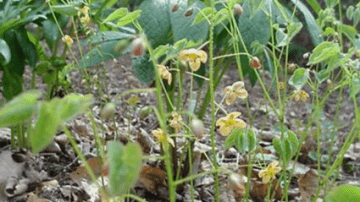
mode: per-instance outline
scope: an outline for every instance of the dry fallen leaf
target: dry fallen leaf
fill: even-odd
[[[300,190],[301,202],[305,202],[310,201],[310,199],[314,194],[318,186],[318,178],[316,170],[312,169],[311,169],[304,174],[299,177],[298,182],[298,183]]]
[[[97,157],[93,157],[88,159],[87,162],[92,169],[95,175],[97,176],[101,174],[103,176],[107,176],[109,173],[109,167],[104,163],[106,162],[101,162],[101,159]],[[89,180],[90,178],[85,167],[86,166],[81,165],[76,168],[76,170],[71,173],[70,174],[71,179],[75,181],[79,180],[83,178],[87,179]],[[101,170],[101,172],[99,171],[100,165],[102,163]]]
[[[158,168],[147,165],[143,165],[141,169],[140,174],[138,181],[147,191],[154,193],[159,194],[159,188],[166,187],[167,187],[166,176],[167,178],[166,172]]]

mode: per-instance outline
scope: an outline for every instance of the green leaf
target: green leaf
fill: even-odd
[[[360,90],[360,82],[359,75],[356,73],[352,75],[351,80],[349,86],[350,84],[350,97],[354,98],[359,92]]]
[[[122,31],[112,31],[100,32],[96,33],[96,36],[92,39],[91,40],[92,43],[96,43],[103,42],[112,41],[114,44],[114,40],[118,40],[125,39],[133,37],[133,34],[135,34],[135,30],[131,29],[130,30]],[[124,28],[119,28],[121,29],[125,28],[123,27]]]
[[[199,24],[203,22],[211,22],[212,18],[216,11],[215,8],[211,7],[207,7],[203,9],[199,12],[197,14],[192,24],[194,25]]]
[[[356,186],[348,185],[341,185],[332,191],[325,197],[324,202],[352,202],[359,201],[360,195],[360,188]]]
[[[255,16],[258,10],[262,10],[260,8],[263,4],[264,0],[250,0],[252,1],[248,1],[250,2],[250,6],[249,9],[250,7],[251,18]]]
[[[233,146],[241,153],[250,152],[256,147],[256,138],[254,133],[252,130],[244,131],[244,129],[240,128],[236,128],[232,130],[232,131],[226,139],[224,144],[225,150],[226,150]]]
[[[339,2],[339,0],[325,0],[326,4],[327,9],[328,8],[332,8],[336,6]]]
[[[30,141],[33,153],[36,154],[41,151],[52,142],[53,139],[56,134],[57,129],[60,123],[60,122],[57,109],[57,105],[60,101],[58,99],[54,99],[50,102],[45,102],[41,103],[40,108],[38,114],[38,118],[36,123],[35,128],[33,133],[31,133]]]
[[[140,17],[142,11],[140,10],[136,10],[134,11],[130,13],[129,13],[123,17],[118,20],[116,25],[117,27],[121,27],[133,22],[134,21]]]
[[[330,71],[326,70],[328,69],[323,69],[323,70],[315,72],[315,76],[319,83],[321,83],[325,81],[330,75]]]
[[[280,47],[286,46],[287,42],[287,34],[284,33],[284,30],[286,29],[282,28],[278,28],[276,31],[276,39],[277,45],[275,46]]]
[[[288,140],[289,140],[292,147],[292,155],[293,157],[296,153],[299,146],[299,141],[297,137],[294,132],[289,130],[288,132],[287,130]]]
[[[311,39],[313,43],[315,46],[319,44],[323,41],[323,38],[321,36],[321,30],[317,24],[314,17],[307,7],[300,1],[296,0],[291,0],[302,13],[304,15],[307,28],[307,29],[310,33]],[[316,3],[313,4],[316,5]]]
[[[155,75],[155,70],[152,63],[149,59],[149,55],[146,53],[141,57],[133,58],[132,61],[132,68],[131,68],[134,72],[136,76],[141,82],[146,83],[150,83],[153,79]]]
[[[287,28],[288,30],[288,35],[289,41],[294,37],[295,37],[296,34],[299,33],[303,26],[301,22],[297,22],[297,23],[290,22],[290,23]]]
[[[360,18],[360,7],[358,7],[355,11],[353,16],[354,26],[357,26],[358,22],[359,24]]]
[[[24,72],[25,64],[25,59],[23,49],[19,43],[17,34],[18,30],[10,30],[4,33],[4,39],[9,46],[11,54],[11,59],[9,63],[2,67],[3,72],[3,76],[2,80],[3,84],[3,95],[7,100],[11,100],[15,96],[22,92],[22,84],[23,80],[22,76]]]
[[[285,159],[284,163],[287,164],[288,164],[288,161],[289,163],[292,157],[293,152],[294,153],[292,146],[289,140],[290,139],[283,139],[283,142],[285,150],[283,154],[279,156],[283,156],[284,161]]]
[[[67,16],[72,16],[77,15],[77,13],[76,6],[72,5],[68,4],[70,5],[56,5],[52,6],[52,10],[57,13]]]
[[[27,91],[17,96],[9,102],[3,106],[0,110],[0,127],[12,126],[23,122],[31,117],[37,105],[37,99],[40,97],[41,93],[40,91]]]
[[[11,59],[11,54],[10,49],[5,40],[1,39],[0,40],[0,55],[2,55],[5,60],[5,64],[9,63]]]
[[[346,13],[347,18],[350,20],[353,18],[354,8],[354,6],[350,5],[347,10]]]
[[[97,47],[93,49],[93,50],[89,52],[81,59],[79,63],[81,68],[90,67],[95,66],[93,65],[99,64],[103,61],[114,59],[122,54],[122,52],[118,52],[116,51],[117,41],[108,41],[103,43]]]
[[[65,122],[71,119],[75,116],[88,110],[90,105],[91,105],[93,100],[93,96],[90,94],[83,96],[85,95],[80,95],[72,93],[73,94],[70,94],[65,97],[58,103],[57,108],[59,115],[59,119],[63,122]]]
[[[111,141],[108,146],[108,152],[110,164],[110,179],[109,183],[111,192],[113,196],[119,196],[124,194],[128,192],[130,188],[134,185],[137,180],[139,176],[141,167],[142,153],[141,149],[139,145],[134,143],[129,143],[125,146],[117,142]]]
[[[18,30],[17,29],[16,36],[17,40],[25,55],[25,57],[28,61],[28,63],[31,67],[35,68],[37,61],[37,51],[34,44],[30,41],[28,37],[27,32],[25,29],[26,28],[22,28]]]
[[[42,23],[43,27],[43,35],[45,39],[47,44],[50,48],[52,51],[54,43],[57,38],[58,40],[59,34],[58,28],[55,22],[52,21],[54,20],[46,20]]]
[[[301,89],[306,83],[309,78],[309,70],[303,68],[299,68],[295,70],[295,71],[291,77],[289,81],[289,84],[298,89]]]
[[[326,60],[331,59],[329,58],[335,59],[337,58],[339,53],[340,53],[339,45],[336,43],[325,41],[318,45],[313,49],[313,53],[310,56],[308,64],[309,65],[317,64]]]
[[[228,10],[225,8],[222,9],[217,12],[216,13],[213,19],[214,26],[219,24],[223,22],[224,20],[229,19],[230,19],[229,16],[230,18]]]
[[[353,44],[354,46],[356,42],[357,29],[355,27],[344,24],[341,24],[341,30],[344,35],[346,35],[346,36]]]
[[[153,52],[153,55],[152,55],[155,61],[156,61],[162,56],[168,53],[172,48],[169,44],[165,44],[167,45],[161,45],[156,48]]]
[[[169,41],[168,37],[171,29],[170,16],[171,8],[172,4],[176,2],[176,0],[162,1],[164,0],[147,0],[142,2],[139,8],[142,10],[142,14],[139,19],[139,23],[140,23],[143,29],[153,48],[156,48],[158,45],[165,44]],[[177,13],[180,11],[178,9]]]
[[[128,14],[128,9],[124,7],[120,8],[112,12],[104,21],[105,22],[107,22],[111,21],[116,20],[123,17]]]
[[[279,138],[275,137],[272,142],[273,145],[275,149],[279,156],[283,156],[283,155],[285,151],[284,146],[282,144],[281,140]]]
[[[247,132],[248,138],[248,143],[249,141],[248,145],[250,146],[248,146],[249,152],[252,151],[256,148],[256,136],[253,130],[251,129],[250,128]]]
[[[189,7],[194,9],[192,16],[186,17],[182,14],[188,9],[187,4],[187,0],[180,0],[179,3],[179,9],[178,11],[174,13],[170,13],[171,26],[174,38],[174,42],[182,39],[186,39],[189,41],[193,41],[204,40],[208,37],[207,36],[209,26],[207,22],[204,22],[199,24],[193,25],[192,23],[195,18],[201,9],[205,8],[205,6],[202,2],[198,1],[197,1]]]

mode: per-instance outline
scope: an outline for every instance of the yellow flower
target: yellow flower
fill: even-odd
[[[236,82],[231,86],[228,86],[224,88],[224,91],[226,95],[225,102],[228,105],[232,104],[236,99],[238,97],[242,98],[243,99],[247,97],[248,96],[248,92],[245,90],[244,86],[244,82],[240,81]]]
[[[83,24],[88,25],[90,23],[90,19],[89,15],[85,15],[85,16],[80,18],[80,19]]]
[[[68,35],[66,35],[61,39],[69,46],[71,46],[73,42],[72,38]]]
[[[299,101],[306,102],[308,101],[309,97],[308,93],[303,90],[294,90],[293,94],[291,95],[291,99],[295,101]]]
[[[160,77],[166,80],[167,80],[168,84],[170,85],[172,81],[172,75],[169,71],[168,68],[163,65],[158,65],[158,68],[160,69],[158,69]]]
[[[76,8],[78,11],[78,15],[83,14],[84,14],[85,16],[89,14],[88,13],[89,7],[88,6],[85,6],[81,8]]]
[[[275,162],[270,163],[267,168],[268,169],[262,170],[259,172],[259,177],[262,178],[263,183],[267,183],[271,180],[269,179],[275,179],[276,172],[277,173],[281,171],[281,168],[276,166],[279,164],[278,161],[273,161]]]
[[[157,129],[152,131],[153,136],[156,137],[156,138],[158,141],[159,142],[165,146],[169,146],[168,145],[169,142],[174,148],[174,143],[173,139],[169,138],[167,138],[167,137],[163,130],[159,128]]]
[[[229,114],[228,114],[226,118],[224,117],[221,118],[216,122],[216,126],[220,126],[220,134],[223,136],[227,136],[235,127],[238,128],[244,128],[246,127],[246,123],[243,120],[239,119],[235,119],[241,115],[241,113],[239,112],[234,112]]]
[[[200,68],[201,62],[204,63],[207,61],[207,54],[205,51],[201,50],[197,50],[192,48],[193,49],[184,50],[179,53],[179,59],[186,62],[189,62],[190,67],[193,71],[197,71]]]
[[[180,131],[182,127],[182,118],[177,112],[173,111],[172,114],[173,119],[170,122],[170,126],[174,128],[175,128],[176,132]]]

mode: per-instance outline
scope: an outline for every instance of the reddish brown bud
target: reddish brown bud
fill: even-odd
[[[193,8],[189,8],[184,14],[185,17],[188,17],[192,15],[194,10]]]
[[[260,61],[257,57],[253,57],[252,59],[251,57],[249,64],[250,62],[250,67],[254,69],[258,69],[262,67],[262,65]]]
[[[178,12],[179,6],[178,2],[176,2],[172,5],[171,9],[172,13],[176,12],[177,10]]]
[[[131,44],[131,55],[137,57],[138,57],[142,56],[145,52],[145,44],[141,38],[136,38],[138,39],[134,39]]]
[[[243,14],[243,9],[241,5],[239,4],[235,4],[234,6],[234,10],[235,14],[240,16],[241,15]]]

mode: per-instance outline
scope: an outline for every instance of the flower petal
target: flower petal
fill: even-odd
[[[225,94],[230,94],[232,90],[232,87],[230,86],[228,86],[223,89]]]
[[[227,95],[225,99],[225,102],[227,105],[231,105],[236,99],[236,98],[235,94],[231,93],[232,94]]]
[[[220,126],[221,127],[226,124],[227,119],[223,117],[221,118],[216,122],[216,126]]]
[[[201,61],[201,62],[206,63],[207,59],[207,53],[206,52],[202,50],[198,50],[197,53]]]
[[[237,97],[239,97],[243,99],[246,99],[244,98],[248,97],[248,92],[244,89],[242,89],[240,90],[236,92],[235,92]]]
[[[227,126],[221,126],[220,129],[220,133],[222,136],[226,136],[232,131],[233,127],[229,126],[231,127]]]
[[[236,91],[242,90],[244,87],[244,82],[240,81],[236,82],[232,85],[233,90]]]
[[[194,72],[198,70],[200,67],[200,60],[201,59],[197,58],[194,60],[190,60],[189,63],[190,67]]]
[[[188,52],[188,50],[182,50],[179,54],[179,59],[186,62],[189,61]]]
[[[236,123],[235,123],[234,127],[243,128],[247,127],[246,126],[246,124],[243,120],[239,119],[235,119]]]
[[[227,115],[227,119],[234,119],[240,116],[242,114],[239,112],[233,112]]]

